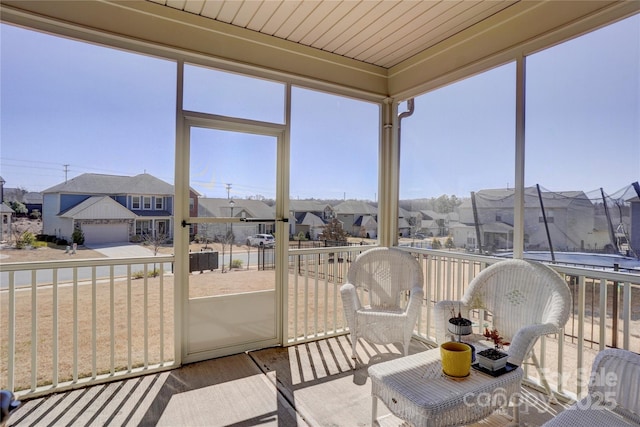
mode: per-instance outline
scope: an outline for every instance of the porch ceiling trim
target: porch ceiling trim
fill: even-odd
[[[387,69],[380,67],[224,23],[147,1],[75,1],[57,0],[28,2],[9,0],[0,3],[1,21],[70,37],[134,51],[142,51],[159,57],[190,62],[202,65],[216,67],[233,72],[248,73],[260,77],[328,90],[333,88],[339,93],[373,101],[380,101],[387,96]]]
[[[403,100],[514,60],[519,55],[527,55],[640,12],[640,1],[593,0],[559,1],[519,1],[433,45],[429,39],[424,40],[426,49],[390,68],[367,63],[323,50],[146,0],[124,1],[109,0],[72,2],[63,0],[37,1],[4,0],[0,5],[2,21],[115,47],[132,50],[175,60],[180,60],[304,86],[377,102],[389,97]],[[290,27],[302,18],[291,14],[286,21]],[[333,29],[329,27],[327,37],[331,37]]]

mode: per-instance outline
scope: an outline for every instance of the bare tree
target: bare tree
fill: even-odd
[[[168,238],[166,234],[157,234],[143,233],[142,237],[144,245],[151,247],[155,257],[158,254],[159,248],[167,242]]]
[[[229,230],[224,234],[220,234],[215,236],[215,241],[221,244],[222,252],[221,264],[222,266],[222,273],[226,272],[225,271],[225,265],[224,258],[226,250],[227,245],[232,246],[234,239],[233,233]],[[232,261],[231,259],[228,266],[231,266]]]
[[[143,239],[143,244],[151,247],[153,252],[154,256],[157,256],[160,247],[167,242],[168,239],[166,234],[155,234],[143,233],[142,237]],[[156,263],[154,263],[153,268],[152,274],[154,277],[159,274],[157,268]]]

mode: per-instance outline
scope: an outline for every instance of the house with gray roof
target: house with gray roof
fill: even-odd
[[[298,235],[301,233],[309,239],[315,240],[318,239],[328,221],[334,218],[336,215],[334,208],[328,203],[315,200],[290,200],[289,204],[290,218],[289,233],[291,236]]]
[[[27,191],[21,188],[4,188],[3,192],[4,202],[19,202],[24,204],[27,210],[27,215],[30,215],[37,211],[37,212],[41,213],[42,211],[43,197],[41,193]]]
[[[135,236],[147,235],[172,237],[173,224],[174,190],[173,186],[149,174],[141,174],[134,176],[123,176],[87,173],[83,174],[43,191],[43,234],[53,235],[70,241],[74,230],[79,229],[84,233],[85,245],[128,242]]]
[[[200,198],[198,201],[198,217],[227,218],[263,219],[267,220],[275,218],[275,208],[260,200],[246,199],[233,199],[233,206],[230,202],[231,200],[224,198]],[[245,222],[235,222],[231,227],[229,223],[202,223],[198,224],[198,234],[201,236],[206,236],[210,241],[225,235],[233,229],[233,234],[234,242],[238,244],[243,244],[247,242],[248,237],[257,234],[272,234],[275,230],[275,221],[270,221],[260,222],[249,221]]]
[[[364,237],[377,238],[377,217],[378,211],[376,207],[364,201],[354,200],[347,200],[334,206],[337,218],[343,225],[346,232],[352,236]]]
[[[550,247],[547,235],[547,227],[554,250],[568,251],[577,250],[589,250],[601,248],[608,242],[606,229],[599,229],[596,225],[595,206],[583,191],[542,192],[542,203],[545,209],[545,215],[542,214],[540,199],[536,187],[525,188],[524,218],[525,222],[525,249],[549,251]],[[479,230],[482,247],[490,250],[511,249],[513,244],[514,208],[514,189],[488,189],[475,192],[475,214],[471,198],[464,201],[458,208],[460,223],[451,228],[455,246],[468,248]],[[477,231],[475,227],[476,218],[479,225]]]

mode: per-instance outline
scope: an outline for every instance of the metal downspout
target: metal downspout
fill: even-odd
[[[403,112],[398,115],[398,172],[400,169],[401,135],[401,123],[404,118],[411,116],[414,112],[414,98],[407,99],[407,106],[408,110]]]
[[[399,200],[400,196],[399,192],[400,180],[400,169],[401,147],[401,123],[403,119],[412,115],[414,111],[414,98],[407,99],[407,106],[408,110],[403,112],[398,115],[397,140],[396,154],[397,156],[395,183],[395,198],[396,196],[395,211],[390,213],[394,219],[394,236],[393,241],[397,244],[398,237],[399,215]]]

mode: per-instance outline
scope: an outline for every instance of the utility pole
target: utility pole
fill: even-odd
[[[228,201],[230,198],[230,190],[232,186],[232,183],[228,183],[226,184],[227,196]]]
[[[65,164],[63,165],[64,167],[65,179],[65,183],[67,183],[68,170],[69,164]]]

